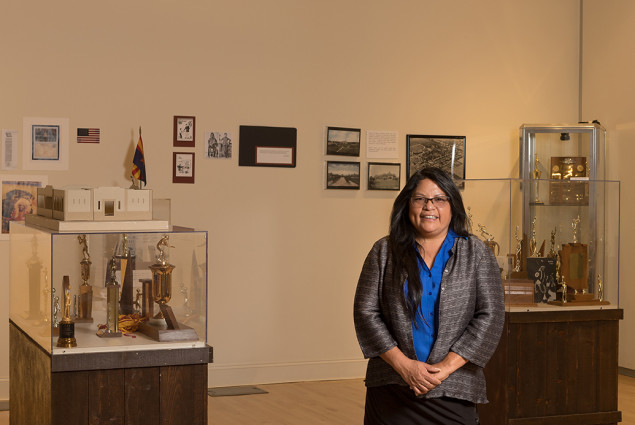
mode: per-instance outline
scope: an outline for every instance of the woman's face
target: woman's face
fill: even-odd
[[[452,216],[451,205],[449,198],[443,190],[433,181],[429,179],[425,179],[420,181],[413,193],[410,200],[409,219],[420,237],[424,238],[445,237],[448,231]]]

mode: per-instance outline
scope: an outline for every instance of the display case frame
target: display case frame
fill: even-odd
[[[125,232],[131,254],[130,265],[136,260],[129,284],[129,303],[138,301],[142,291],[140,279],[153,279],[153,274],[149,266],[157,261],[157,244],[165,235],[169,237],[167,258],[174,266],[171,294],[168,303],[172,307],[177,323],[194,330],[195,336],[186,340],[177,336],[168,341],[160,341],[138,331],[113,338],[97,337],[98,325],[106,324],[106,297],[105,283],[108,279],[108,264],[111,257],[121,257],[122,233],[110,231],[97,232],[60,232],[16,223],[11,226],[10,314],[10,320],[54,358],[58,355],[88,353],[114,353],[124,351],[148,351],[189,348],[207,349],[207,232],[198,230]],[[76,238],[86,234],[89,254],[92,261],[89,283],[93,291],[92,322],[73,320],[77,347],[57,347],[58,337],[52,324],[61,320],[61,313],[55,314],[56,306],[55,297],[59,297],[58,309],[62,308],[62,276],[69,276],[74,304],[79,304],[79,289],[82,284],[81,273],[82,247]],[[115,276],[122,290],[122,266],[118,264]],[[161,328],[167,327],[159,318],[146,322]],[[71,306],[73,319],[78,319],[77,310]],[[153,315],[159,312],[158,304],[153,304]],[[134,307],[141,314],[140,305]],[[121,311],[132,314],[136,311]]]
[[[606,215],[611,213],[608,207],[619,207],[619,182],[616,197],[613,188],[601,183],[605,178],[606,130],[596,121],[592,123],[581,123],[569,125],[551,124],[523,124],[520,128],[520,149],[519,170],[520,178],[526,181],[527,186],[523,192],[523,223],[524,237],[527,241],[535,233],[538,239],[548,239],[551,232],[559,233],[559,239],[569,239],[562,248],[561,256],[564,279],[574,287],[573,301],[581,302],[592,297],[587,295],[603,285],[602,281],[605,271],[611,268],[604,263],[611,254],[606,252],[606,236],[613,233]],[[614,237],[620,238],[618,232]]]
[[[570,226],[570,217],[578,214],[581,207],[568,205],[562,207],[541,207],[534,213],[536,224],[525,224],[526,213],[526,192],[530,190],[531,182],[524,179],[464,179],[463,201],[469,216],[473,233],[491,247],[497,257],[506,296],[506,307],[508,311],[555,311],[563,309],[619,309],[619,225],[620,181],[588,180],[584,182],[595,196],[594,221],[588,220],[588,211],[584,211],[579,227],[580,241],[594,246],[593,257],[587,256],[588,269],[594,271],[593,279],[589,279],[588,293],[574,302],[573,293],[564,305],[559,298],[562,288],[555,274],[557,260],[547,254],[551,251],[558,251],[571,242],[570,234],[557,233],[552,245],[550,234],[551,225],[543,224],[555,222],[564,230]],[[602,302],[598,299],[597,274],[601,275],[603,293]],[[530,255],[532,245],[537,252],[544,245],[542,256]],[[595,294],[591,299],[584,302],[579,300],[590,294]],[[537,229],[532,238],[532,225]],[[594,235],[595,239],[589,242],[589,235]]]

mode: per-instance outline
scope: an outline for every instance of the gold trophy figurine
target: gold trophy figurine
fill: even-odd
[[[604,300],[604,289],[602,280],[600,274],[598,274],[597,277],[598,297],[599,302],[603,302]]]
[[[564,277],[562,277],[562,284],[561,282],[562,288],[562,303],[564,304],[568,302],[567,298],[567,294],[568,286]]]
[[[529,256],[533,257],[537,257],[538,255],[537,243],[536,238],[536,217],[534,217],[532,221],[531,232],[531,237],[529,241]]]
[[[573,238],[573,242],[574,244],[577,243],[577,238],[578,226],[581,220],[580,221],[580,217],[578,214],[577,218],[572,221]]]
[[[64,299],[62,312],[62,320],[59,324],[59,338],[56,345],[58,347],[69,348],[78,346],[74,334],[74,323],[71,317],[71,300],[69,276],[63,276],[63,285],[62,283]]]
[[[88,282],[90,279],[90,268],[92,264],[88,250],[87,238],[85,234],[81,235],[78,235],[78,241],[82,249],[83,258],[80,262],[81,278],[83,282],[79,289],[80,289],[79,303],[79,313],[74,320],[77,322],[86,322],[93,323],[92,312],[92,305],[93,291],[92,287]]]
[[[519,226],[516,226],[515,233],[514,235],[517,242],[516,252],[515,257],[515,261],[514,272],[520,272],[521,268],[521,261],[522,243],[518,236]]]
[[[557,231],[557,227],[551,232],[550,249],[550,250],[548,254],[548,257],[552,258],[556,258],[557,255],[555,249],[555,238]]]

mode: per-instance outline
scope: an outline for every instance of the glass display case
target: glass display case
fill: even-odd
[[[562,183],[553,179],[501,179],[481,180],[462,180],[464,203],[471,221],[472,233],[478,236],[491,248],[498,260],[504,287],[508,311],[552,311],[560,309],[602,309],[619,307],[619,216],[620,182],[588,179],[578,182],[584,184],[589,194],[589,202],[580,204],[526,202],[535,195],[533,188],[535,183],[544,184],[547,189],[551,182]]]
[[[205,348],[207,341],[207,232],[194,230],[174,231],[66,233],[33,227],[19,223],[12,223],[10,249],[10,320],[53,357],[63,354],[156,350],[183,348]]]

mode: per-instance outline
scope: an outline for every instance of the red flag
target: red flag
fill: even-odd
[[[147,184],[146,177],[145,163],[143,146],[141,134],[141,128],[138,142],[133,160],[132,175],[137,179],[141,181],[145,184]]]

